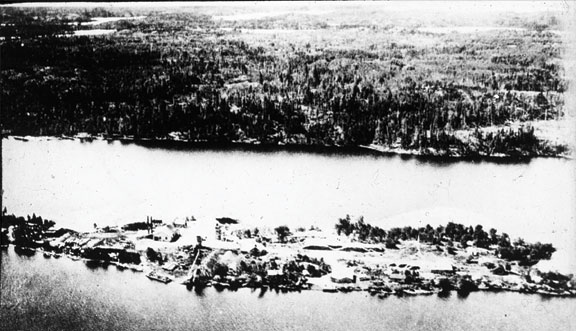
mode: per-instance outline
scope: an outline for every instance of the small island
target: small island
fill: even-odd
[[[1,243],[4,250],[12,243],[16,254],[31,255],[41,251],[45,258],[58,258],[64,256],[85,262],[88,267],[93,268],[111,264],[120,269],[130,269],[143,273],[152,280],[164,283],[177,282],[199,291],[210,285],[219,291],[226,289],[233,291],[242,287],[268,289],[280,292],[311,290],[330,292],[366,291],[381,298],[391,295],[448,295],[453,290],[463,297],[474,291],[512,291],[550,296],[576,297],[576,280],[572,274],[564,275],[557,272],[542,272],[534,266],[541,260],[550,259],[555,250],[551,244],[527,243],[520,239],[512,241],[508,235],[493,229],[486,231],[480,224],[474,227],[450,222],[444,226],[406,227],[386,230],[368,223],[361,217],[354,221],[348,215],[338,220],[332,230],[314,227],[291,229],[287,226],[264,228],[246,227],[233,218],[223,217],[210,222],[187,217],[168,223],[149,217],[145,221],[127,224],[121,227],[94,225],[94,231],[81,233],[70,229],[55,228],[55,223],[35,215],[24,217],[11,216],[3,209]]]

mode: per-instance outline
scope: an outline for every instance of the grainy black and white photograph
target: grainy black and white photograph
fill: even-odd
[[[280,1],[276,2],[14,2],[0,5],[0,115],[2,163],[0,330],[241,330],[576,330],[576,2],[557,1]]]

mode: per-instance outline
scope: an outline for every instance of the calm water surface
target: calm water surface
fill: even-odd
[[[24,142],[11,139],[2,139],[3,196],[2,202],[9,212],[19,215],[36,214],[57,221],[58,225],[88,231],[94,223],[111,225],[144,220],[149,215],[169,221],[177,217],[193,215],[200,220],[224,216],[239,218],[242,222],[261,226],[286,224],[292,227],[313,224],[331,229],[338,218],[348,214],[365,217],[366,221],[384,227],[438,225],[453,221],[471,225],[481,224],[529,241],[552,242],[559,250],[554,257],[562,269],[576,270],[575,252],[576,218],[576,168],[574,161],[542,158],[523,163],[465,162],[440,162],[429,159],[361,154],[309,153],[277,150],[262,152],[238,149],[205,149],[183,150],[144,147],[139,145],[95,141],[91,143],[46,138]]]
[[[254,225],[313,224],[330,228],[338,218],[347,214],[364,215],[367,221],[386,227],[408,225],[442,224],[453,221],[474,225],[479,223],[533,241],[551,242],[559,249],[549,263],[555,268],[574,271],[575,177],[574,162],[560,159],[535,159],[528,163],[440,162],[428,159],[364,154],[308,153],[280,150],[263,152],[240,149],[201,149],[185,150],[150,148],[132,144],[51,140],[45,138],[26,142],[2,139],[2,203],[12,213],[22,215],[34,213],[57,221],[58,225],[78,229],[90,229],[93,223],[116,224],[142,220],[149,214],[166,220],[194,214],[200,220],[221,216],[232,216]],[[118,270],[114,267],[92,269],[66,258],[46,259],[40,254],[29,258],[16,255],[11,249],[2,252],[1,271],[0,329],[5,330],[287,330],[375,330],[379,329],[486,330],[574,330],[575,299],[546,299],[537,295],[473,293],[466,298],[419,297],[378,299],[365,293],[339,294],[312,292],[282,294],[245,290],[219,293],[210,288],[200,295],[177,284],[166,285],[150,281],[140,273]]]

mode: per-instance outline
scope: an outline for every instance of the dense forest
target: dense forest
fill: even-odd
[[[362,47],[332,47],[272,38],[266,43],[253,42],[235,25],[219,24],[209,16],[190,13],[154,14],[143,20],[126,20],[104,24],[118,32],[105,36],[75,36],[74,32],[88,27],[81,25],[92,17],[114,16],[103,10],[84,11],[72,16],[1,9],[4,24],[0,27],[1,91],[0,107],[3,133],[18,135],[74,135],[81,132],[113,138],[128,137],[135,139],[174,139],[198,142],[246,142],[323,145],[375,145],[423,151],[432,150],[461,155],[519,154],[524,155],[559,154],[566,146],[549,146],[536,137],[530,122],[562,118],[566,84],[560,62],[560,36],[544,28],[481,34],[465,37],[431,36],[441,41],[433,46],[394,42]],[[371,27],[367,34],[395,34],[428,38],[430,33],[408,28],[395,33],[392,27]],[[311,27],[316,33],[330,35],[335,29],[329,26],[316,25]],[[339,27],[338,31],[356,31],[358,27]]]

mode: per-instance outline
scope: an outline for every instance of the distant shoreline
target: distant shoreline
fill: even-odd
[[[156,148],[180,150],[235,150],[255,152],[271,152],[278,151],[311,153],[325,155],[336,155],[340,154],[351,155],[396,156],[407,159],[414,158],[425,160],[447,162],[469,161],[473,162],[486,161],[497,163],[526,163],[535,158],[549,158],[572,159],[570,155],[549,155],[545,154],[537,155],[513,155],[509,154],[493,155],[478,154],[474,155],[463,155],[443,153],[433,150],[416,150],[390,147],[372,144],[355,146],[347,145],[292,144],[274,143],[263,143],[256,141],[240,141],[224,142],[194,141],[166,138],[136,138],[128,136],[106,137],[102,135],[64,136],[34,136],[2,135],[2,139],[12,139],[26,142],[32,139],[65,140],[72,140],[82,142],[91,142],[95,140],[113,142],[119,142],[125,144],[134,144],[149,148]]]

